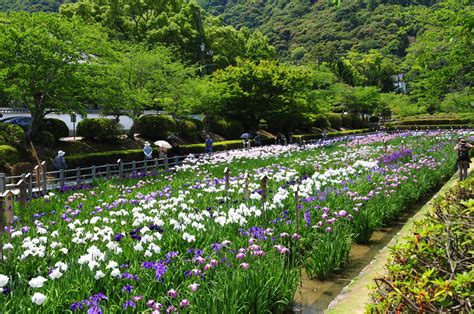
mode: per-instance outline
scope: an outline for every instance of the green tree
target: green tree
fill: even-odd
[[[43,13],[33,14],[19,12],[0,16],[0,85],[3,94],[7,96],[11,105],[27,107],[32,116],[32,123],[28,132],[30,139],[35,136],[45,115],[53,111],[66,112],[73,110],[79,111],[85,107],[85,103],[80,101],[82,96],[90,89],[90,75],[106,55],[110,53],[108,44],[100,29],[94,26],[85,25],[77,19],[66,19],[56,14],[47,14]]]
[[[165,103],[168,109],[172,107],[168,104],[180,94],[180,88],[190,73],[190,69],[186,67],[172,56],[172,52],[167,47],[157,47],[151,50],[142,45],[133,45],[129,46],[122,46],[123,51],[117,53],[117,60],[104,68],[99,81],[103,88],[97,98],[101,108],[104,113],[118,116],[124,113],[134,121],[129,133],[129,137],[133,138],[136,122],[146,109],[161,109]]]
[[[431,14],[420,16],[414,15],[414,18],[419,18],[423,27],[423,31],[414,44],[408,49],[408,53],[404,61],[404,65],[407,70],[406,76],[411,96],[427,108],[428,112],[433,113],[439,109],[439,104],[445,94],[460,92],[466,87],[474,85],[473,56],[474,47],[472,39],[472,30],[474,18],[472,7],[460,1],[445,0],[429,10]]]

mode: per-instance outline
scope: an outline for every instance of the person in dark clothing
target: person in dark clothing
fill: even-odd
[[[181,154],[181,149],[179,144],[178,141],[174,140],[172,143],[172,147],[170,150],[170,157],[174,157],[175,159],[175,164],[178,164],[179,162],[179,157],[180,157],[182,153]]]
[[[67,169],[67,165],[64,158],[65,152],[61,150],[59,150],[56,157],[55,157],[53,161],[53,165],[56,171],[64,170]]]
[[[261,141],[261,137],[258,133],[254,138],[255,146],[259,147],[260,146],[262,145]]]
[[[210,154],[212,153],[213,146],[213,142],[209,135],[206,135],[205,144],[205,153]]]
[[[458,143],[455,147],[454,149],[456,150],[458,154],[457,165],[458,165],[460,181],[466,180],[467,176],[467,172],[469,168],[470,164],[469,150],[474,147],[474,146],[467,142],[464,138],[460,138]]]

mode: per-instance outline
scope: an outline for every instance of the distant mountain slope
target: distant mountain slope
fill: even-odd
[[[432,0],[411,1],[405,0],[347,0],[341,1],[341,7],[334,7],[330,1],[300,0],[272,0],[268,1],[260,0],[200,0],[200,4],[210,13],[223,16],[225,22],[238,28],[243,27],[258,29],[265,33],[283,57],[292,58],[299,58],[303,57],[314,60],[330,59],[353,48],[362,52],[372,49],[379,49],[382,53],[403,57],[409,44],[410,37],[415,36],[418,28],[415,20],[410,17],[413,12],[420,8],[434,4]]]
[[[47,0],[39,1],[17,0],[0,0],[0,11],[20,11],[20,10],[32,12],[37,12],[41,11],[46,12],[57,12],[61,4],[68,2],[75,2],[71,0]]]

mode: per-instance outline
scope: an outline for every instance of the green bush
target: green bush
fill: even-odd
[[[49,118],[48,119],[44,119],[41,125],[40,124],[39,132],[44,131],[48,132],[53,135],[55,140],[58,140],[63,137],[68,137],[69,135],[69,129],[65,122],[61,121],[63,120]]]
[[[322,129],[326,129],[330,127],[331,125],[329,121],[325,116],[321,114],[318,114],[313,116],[313,126]]]
[[[0,145],[0,165],[12,165],[18,162],[19,158],[19,153],[15,147],[8,145]]]
[[[331,128],[336,129],[340,129],[342,126],[342,119],[340,114],[332,113],[330,113],[326,115],[326,116],[331,126]]]
[[[392,248],[392,252],[383,277],[375,279],[377,285],[372,294],[373,304],[367,306],[367,312],[374,313],[391,313],[398,312],[425,313],[432,312],[455,313],[470,313],[472,309],[469,299],[474,295],[472,259],[472,252],[474,248],[474,240],[472,226],[474,222],[474,179],[470,178],[449,191],[435,203],[434,210],[429,212],[428,216],[424,219],[415,223],[415,235],[406,238],[406,242]]]
[[[359,129],[363,127],[363,121],[359,114],[352,114],[352,128],[357,129]]]
[[[178,129],[179,135],[187,139],[194,141],[196,141],[198,137],[198,130],[197,126],[193,121],[189,120],[181,120],[178,124]]]
[[[378,116],[370,116],[369,121],[369,122],[374,123],[378,123],[380,119]]]
[[[36,135],[37,141],[46,146],[52,146],[55,144],[56,140],[55,136],[50,132],[46,131],[41,131]]]
[[[170,135],[176,132],[176,123],[170,116],[164,115],[147,115],[141,117],[138,121],[136,128],[136,131],[141,134],[142,137],[152,140],[165,139]]]
[[[349,130],[333,132],[327,132],[327,137],[333,137],[349,135],[360,134],[365,133],[371,131],[368,129],[358,129],[356,130]],[[299,143],[300,139],[306,141],[318,139],[322,139],[322,134],[320,133],[316,133],[318,134],[305,134],[293,135],[294,141],[295,143]]]
[[[239,138],[241,134],[245,132],[243,125],[240,121],[235,120],[217,119],[213,124],[214,128],[213,128],[217,134],[219,134],[228,139],[234,139]]]
[[[283,115],[279,115],[271,118],[267,120],[267,126],[270,131],[286,133],[292,131],[301,126],[300,125],[303,120],[301,127],[306,128],[304,124],[307,123],[311,123],[312,121],[310,117],[306,116],[306,118],[287,114]],[[309,119],[309,121],[305,122],[306,119]]]
[[[4,145],[19,146],[23,143],[25,136],[25,134],[24,130],[20,126],[12,124],[6,123],[0,123],[0,145]]]
[[[77,128],[77,134],[80,136],[90,140],[95,139],[102,141],[105,140],[113,139],[120,134],[121,126],[115,120],[103,118],[94,118],[92,119],[85,119],[79,122]]]
[[[352,115],[348,114],[345,114],[341,117],[342,121],[342,126],[346,128],[352,128]]]

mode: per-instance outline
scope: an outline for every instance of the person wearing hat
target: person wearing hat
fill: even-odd
[[[152,159],[153,159],[153,150],[148,141],[146,141],[144,145],[144,147],[143,151],[145,160],[148,161]]]
[[[461,137],[458,142],[454,149],[456,150],[458,154],[457,165],[458,165],[460,181],[466,180],[467,176],[467,170],[469,169],[470,163],[469,150],[474,147],[474,146],[467,142],[465,138]]]
[[[61,170],[65,170],[67,167],[67,165],[64,158],[65,152],[61,150],[59,150],[56,157],[55,157],[53,161],[53,165],[57,171]]]

